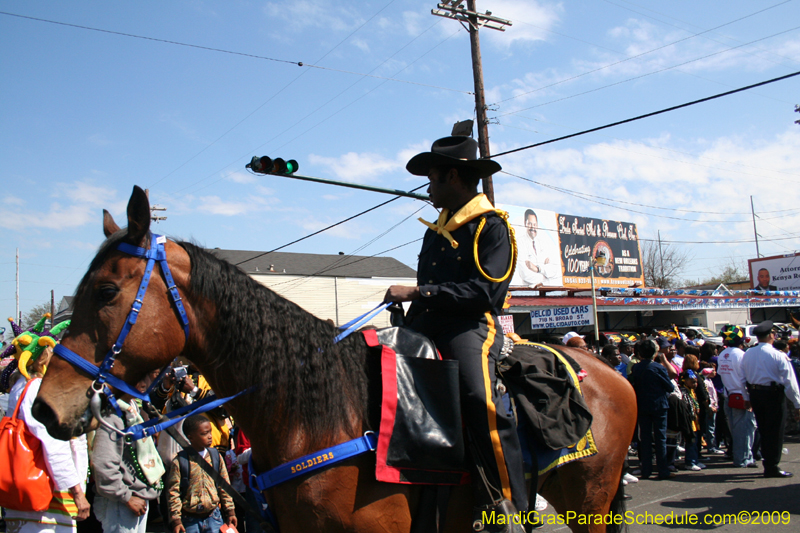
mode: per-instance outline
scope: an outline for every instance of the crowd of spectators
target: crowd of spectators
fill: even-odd
[[[194,453],[186,450],[167,433],[133,442],[121,434],[125,428],[207,397],[212,391],[205,379],[190,367],[176,365],[153,390],[149,412],[139,400],[124,394],[117,399],[118,410],[108,409],[98,430],[67,442],[53,439],[29,411],[53,351],[49,347],[40,358],[27,363],[28,377],[17,371],[4,376],[3,384],[11,410],[19,401],[21,418],[42,442],[49,474],[54,484],[54,497],[48,509],[38,512],[4,510],[5,524],[9,531],[145,533],[148,523],[161,523],[171,533],[217,531],[225,524],[246,532],[261,531],[259,524],[230,498],[196,462],[204,460],[255,508],[256,500],[248,482],[247,465],[250,454],[249,441],[221,407],[186,419],[181,428]],[[790,338],[777,338],[770,322],[755,328],[759,343],[745,351],[743,330],[732,326],[724,330],[724,346],[676,335],[672,340],[654,333],[633,342],[625,338],[616,344],[607,340],[601,349],[574,331],[563,336],[563,344],[593,352],[632,384],[637,399],[639,423],[630,449],[638,456],[640,467],[630,472],[625,466],[624,485],[645,478],[670,479],[681,469],[696,472],[705,470],[704,456],[727,457],[735,467],[756,468],[761,460],[767,477],[791,477],[779,468],[784,432],[799,432],[796,419],[800,419],[800,394],[794,369],[800,366],[800,342]],[[157,376],[157,370],[136,385],[143,393]]]
[[[561,340],[565,345],[587,349],[614,368],[631,383],[636,393],[638,409],[637,431],[630,450],[638,455],[640,467],[625,475],[626,482],[636,482],[640,478],[670,479],[681,469],[698,472],[705,469],[704,457],[713,456],[730,460],[735,467],[758,468],[761,460],[765,477],[791,477],[791,473],[779,469],[784,433],[800,433],[800,400],[796,372],[800,364],[800,343],[796,338],[781,337],[771,322],[764,322],[753,330],[759,342],[747,349],[743,330],[734,326],[725,327],[722,345],[687,337],[677,332],[673,338],[661,337],[657,331],[634,342],[624,337],[618,344],[601,337],[602,347],[594,347],[574,331],[569,333]]]
[[[248,483],[249,441],[223,409],[219,408],[187,418],[177,427],[195,453],[187,451],[164,430],[156,436],[134,441],[122,434],[127,428],[158,415],[159,410],[165,413],[206,397],[212,391],[204,378],[185,366],[176,366],[152,392],[150,411],[142,407],[141,401],[128,395],[120,395],[116,399],[119,410],[108,408],[103,415],[105,424],[86,435],[67,441],[53,439],[30,411],[53,351],[48,348],[42,356],[27,365],[29,378],[16,371],[5,376],[8,390],[2,390],[12,410],[20,402],[19,416],[42,443],[47,471],[55,486],[53,499],[49,507],[41,512],[4,509],[0,531],[66,533],[70,532],[139,533],[156,530],[178,533],[219,532],[224,523],[235,531],[252,533],[261,531],[260,523],[236,504],[199,465],[198,460],[205,460],[255,509],[257,505]],[[143,393],[157,376],[158,370],[137,384],[136,388]]]

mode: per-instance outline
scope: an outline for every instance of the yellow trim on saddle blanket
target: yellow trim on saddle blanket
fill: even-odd
[[[539,475],[542,475],[559,466],[579,459],[597,454],[598,450],[590,427],[584,437],[575,444],[564,449],[575,449],[558,457],[544,468],[539,470]],[[549,346],[543,344],[531,342],[523,342],[515,344],[526,345],[532,345],[546,350],[554,354],[565,366],[579,394],[583,395],[578,377],[571,365],[561,353]]]

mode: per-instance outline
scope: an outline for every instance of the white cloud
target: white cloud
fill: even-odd
[[[102,147],[110,145],[111,141],[103,134],[93,134],[87,138],[88,142],[93,145]]]
[[[752,235],[749,195],[754,194],[760,234],[774,237],[789,236],[781,230],[797,233],[800,217],[797,211],[773,213],[780,210],[797,209],[797,185],[800,181],[800,131],[792,127],[774,138],[720,137],[688,153],[681,143],[666,136],[642,141],[620,140],[595,143],[580,149],[568,148],[521,152],[503,158],[504,171],[588,196],[589,201],[539,185],[498,174],[497,199],[499,203],[536,207],[570,214],[601,217],[637,223],[640,234],[650,236],[660,229],[664,238],[717,241],[750,239]],[[786,249],[797,248],[800,238],[769,245],[775,253],[781,253],[781,244]],[[751,245],[728,246],[725,253],[752,254]],[[693,140],[687,139],[682,144],[691,145]],[[656,209],[647,206],[668,208]]]
[[[563,95],[566,89],[583,81],[590,81],[595,84],[645,76],[654,75],[661,71],[668,71],[702,75],[709,72],[719,72],[728,70],[761,72],[787,58],[796,57],[800,51],[800,40],[784,37],[751,46],[731,49],[742,44],[745,39],[725,44],[715,37],[703,36],[690,37],[686,32],[660,28],[646,21],[630,18],[622,25],[609,29],[607,35],[611,41],[610,47],[622,53],[616,54],[606,49],[592,48],[589,55],[575,58],[561,67],[532,71],[500,85],[487,88],[488,102],[496,102],[512,97],[516,98],[511,102],[503,104],[503,112],[513,111],[514,106],[519,108],[524,102],[554,95]],[[761,50],[769,42],[769,50]]]
[[[327,172],[331,172],[341,179],[352,181],[375,181],[380,175],[402,169],[404,165],[400,160],[386,158],[378,154],[349,152],[338,157],[326,157],[312,154],[308,157],[310,164],[325,166]]]
[[[97,242],[93,243],[89,242],[74,240],[70,240],[66,243],[70,249],[83,250],[92,252],[96,252],[100,246]]]
[[[402,24],[409,35],[416,36],[422,32],[426,28],[427,17],[421,13],[416,11],[407,11],[402,13]]]
[[[326,0],[293,0],[295,1],[276,3],[268,2],[264,8],[264,13],[270,18],[270,22],[275,23],[274,19],[279,19],[283,21],[280,25],[282,29],[289,29],[293,31],[299,31],[310,27],[323,28],[339,32],[351,30],[360,25],[363,21],[359,14],[359,10],[347,6],[335,5]]]
[[[208,214],[226,216],[235,216],[246,215],[257,212],[272,210],[272,205],[277,201],[273,198],[253,195],[249,195],[246,200],[227,200],[215,195],[203,196],[198,198],[194,207],[197,211]]]
[[[370,48],[368,43],[362,38],[354,37],[348,43],[356,47],[362,51],[366,53],[370,52]]]
[[[559,15],[563,10],[561,3],[550,3],[531,0],[522,1],[514,0],[493,0],[480,3],[479,12],[491,11],[493,16],[511,21],[512,25],[503,32],[489,29],[481,32],[481,40],[485,39],[496,46],[509,47],[517,43],[523,44],[538,41],[546,40],[548,36],[547,30],[553,27],[559,21]]]
[[[353,240],[359,239],[371,230],[356,220],[337,226],[325,231],[324,235],[331,237],[335,237]],[[314,218],[310,216],[306,216],[301,219],[300,226],[309,232],[314,232],[322,229],[338,221],[330,218],[323,220]]]
[[[28,229],[38,229],[57,230],[73,229],[89,223],[101,224],[101,215],[100,208],[105,208],[114,213],[124,212],[126,201],[116,200],[116,190],[106,187],[98,186],[89,181],[78,181],[70,183],[57,183],[51,196],[52,200],[48,205],[43,194],[38,198],[35,210],[30,209],[30,204],[16,197],[8,195],[4,197],[0,206],[0,227],[13,230]]]
[[[258,179],[253,175],[246,172],[238,171],[231,171],[224,175],[226,180],[230,181],[235,183],[248,185],[253,184],[258,182]]]

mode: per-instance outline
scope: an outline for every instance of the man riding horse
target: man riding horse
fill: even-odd
[[[495,365],[504,342],[502,328],[498,327],[498,316],[508,289],[516,257],[515,244],[506,213],[495,209],[485,195],[476,192],[480,180],[500,170],[500,165],[494,161],[477,158],[477,142],[469,137],[452,136],[434,141],[430,152],[419,153],[409,161],[406,168],[411,174],[428,177],[430,181],[428,191],[433,207],[442,210],[436,224],[419,219],[429,228],[424,237],[417,269],[417,287],[391,285],[386,294],[386,301],[412,302],[406,320],[407,326],[431,338],[444,357],[458,360],[463,414],[474,456],[473,481],[477,517],[499,507],[498,513],[508,514],[511,501],[514,508],[511,512],[526,511],[528,507],[520,444],[512,416],[506,409],[496,388]],[[481,481],[480,468],[484,471],[488,483],[497,489],[499,497],[491,493]],[[484,524],[487,531],[512,531],[511,527]]]

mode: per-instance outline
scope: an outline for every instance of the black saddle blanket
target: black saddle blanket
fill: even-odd
[[[530,428],[534,428],[528,433],[539,445],[552,451],[571,446],[585,436],[592,423],[592,416],[584,399],[575,385],[566,364],[558,357],[547,349],[538,347],[532,344],[516,344],[511,354],[500,362],[498,370],[515,401],[517,408],[517,417],[524,417]],[[577,374],[581,367],[571,358],[562,352],[559,352],[567,361]]]

